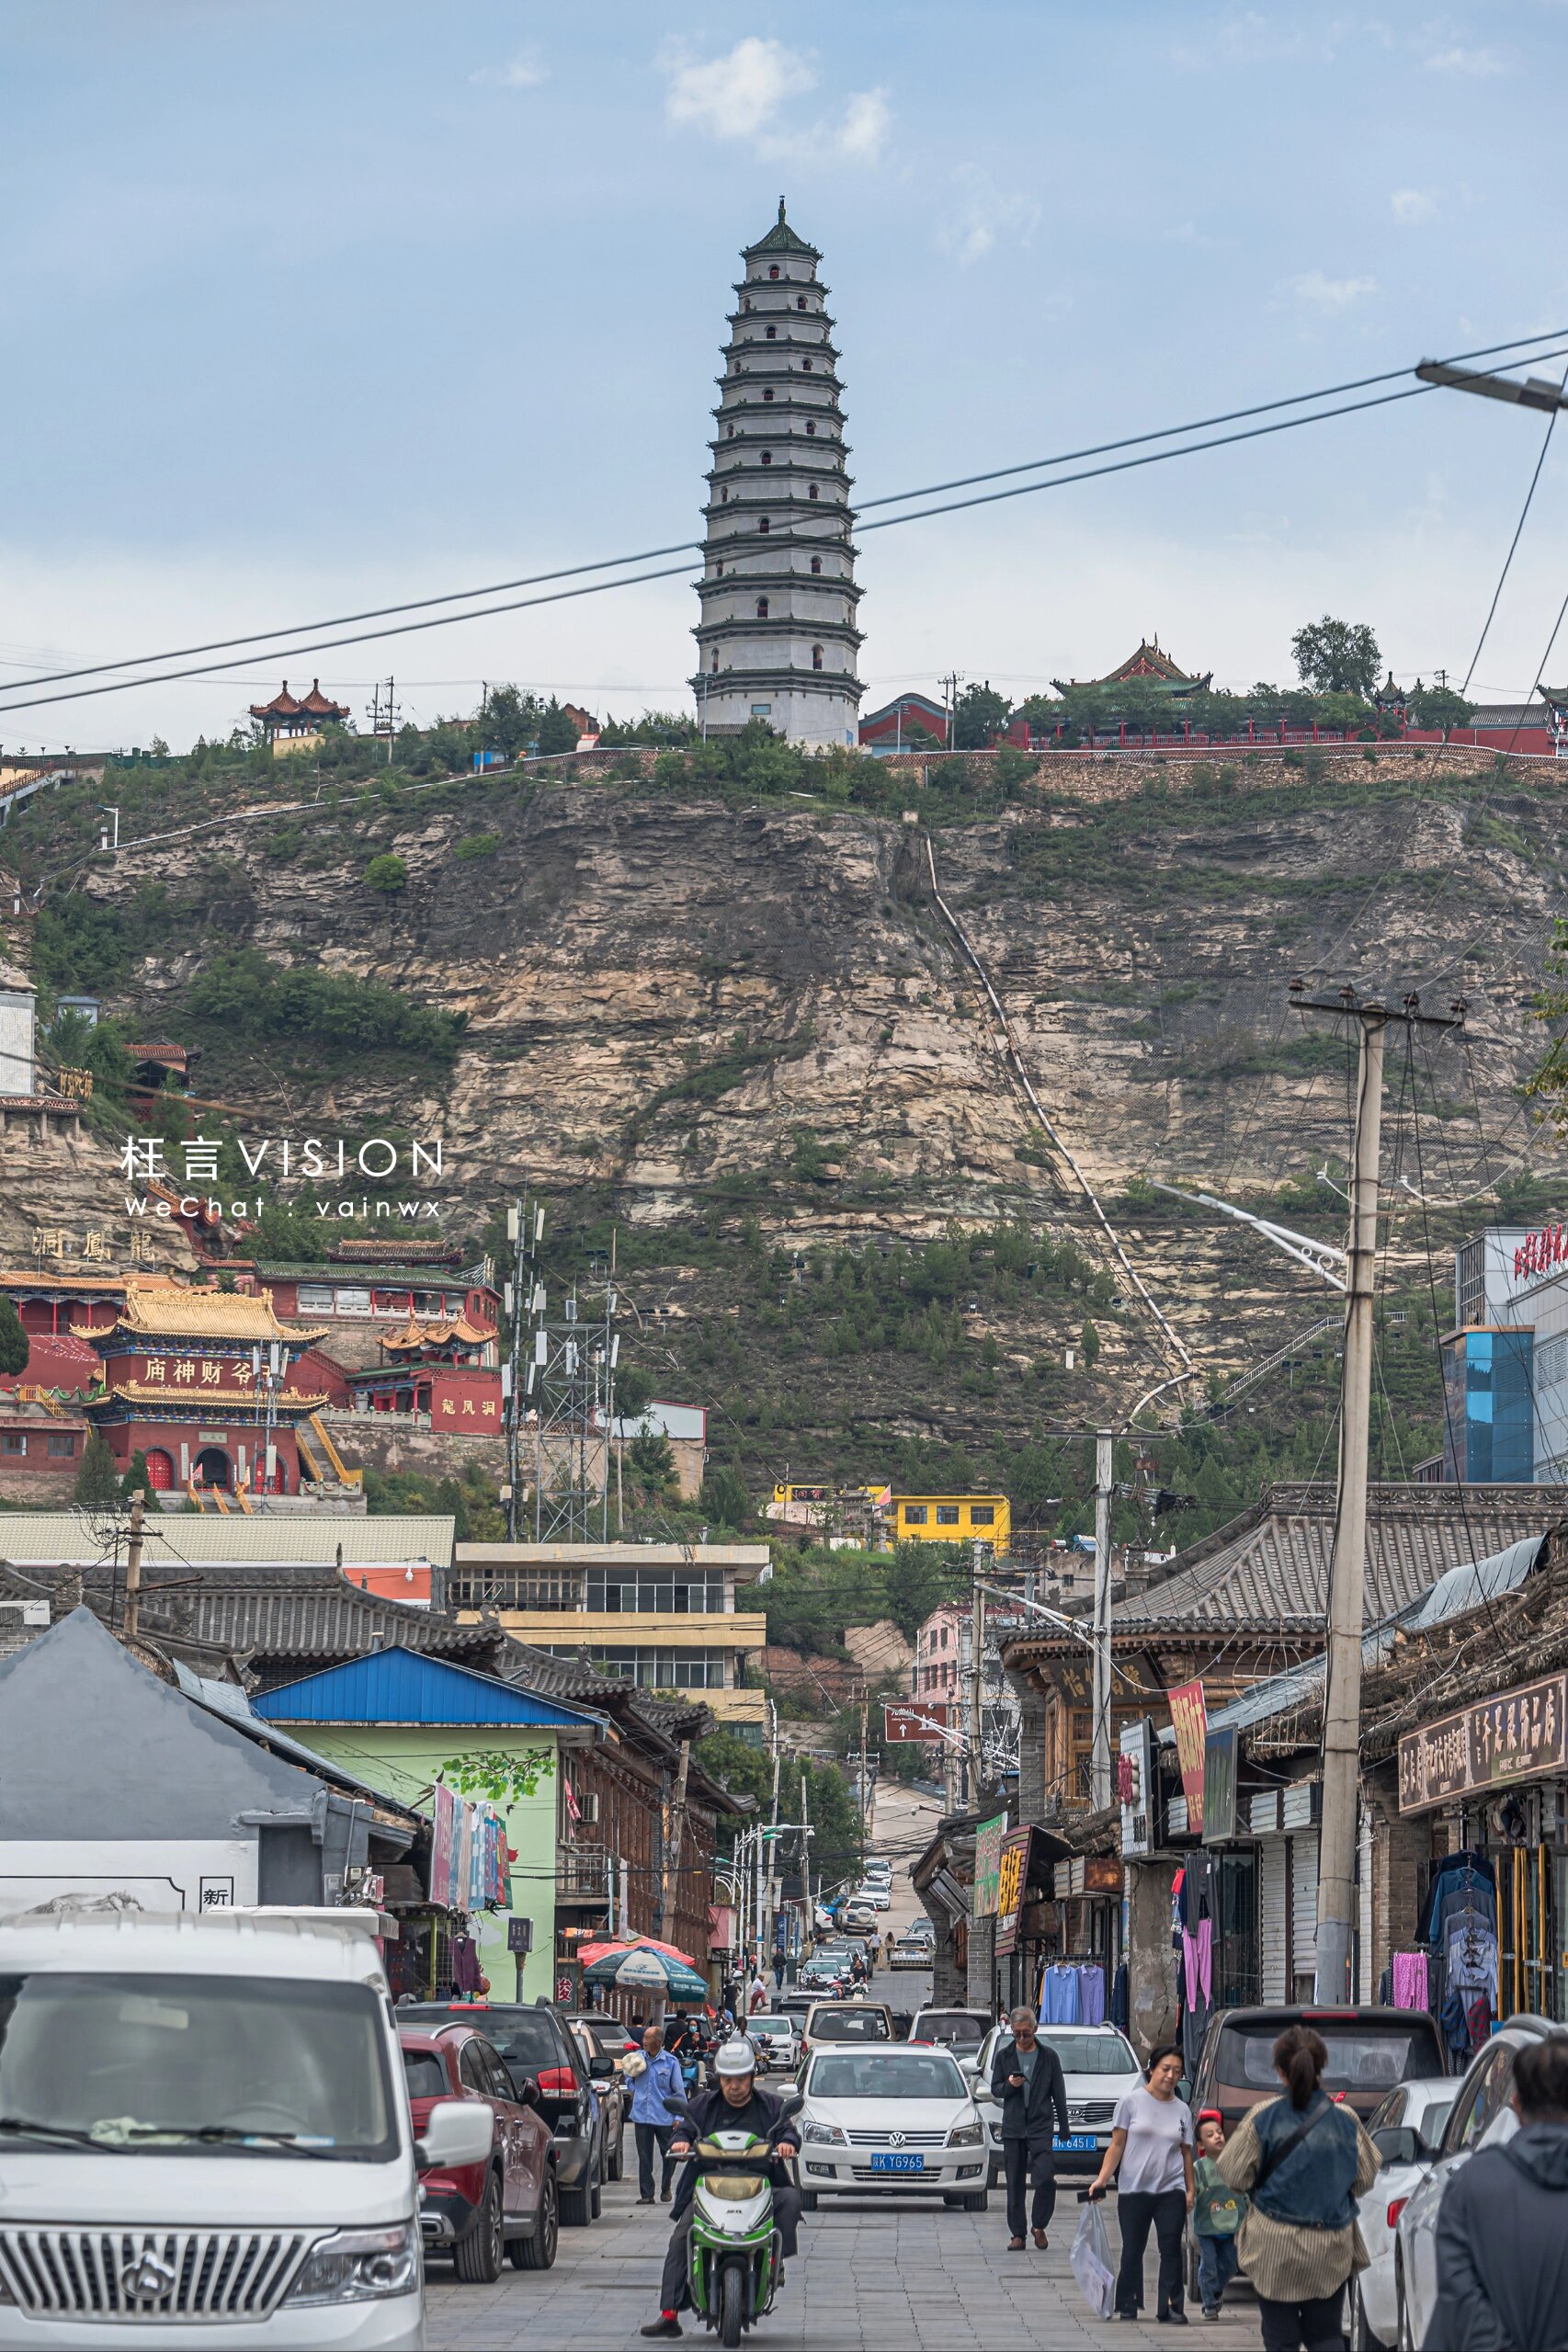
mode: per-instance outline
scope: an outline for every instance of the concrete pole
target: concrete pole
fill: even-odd
[[[969,1737],[967,1804],[971,1811],[978,1809],[983,1780],[983,1650],[985,1621],[985,1596],[982,1574],[983,1550],[978,1540],[973,1547],[971,1642],[971,1650],[968,1733]]]
[[[1350,1969],[1355,1907],[1368,1468],[1385,1012],[1379,1006],[1361,1009],[1342,1402],[1336,1524],[1331,1574],[1318,1887],[1315,1995],[1321,2003],[1339,2005],[1351,1999]]]
[[[1093,1741],[1091,1757],[1091,1802],[1096,1810],[1109,1805],[1112,1795],[1110,1697],[1111,1671],[1111,1570],[1109,1528],[1113,1462],[1112,1434],[1102,1431],[1096,1436],[1095,1586],[1093,1633]]]
[[[143,1541],[144,1492],[137,1488],[131,1497],[124,1620],[125,1637],[128,1645],[138,1640]]]

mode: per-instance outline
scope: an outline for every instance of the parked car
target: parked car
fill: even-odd
[[[1281,2005],[1217,2010],[1211,2015],[1199,2058],[1190,2103],[1195,2112],[1211,2108],[1221,2115],[1227,2135],[1251,2108],[1278,2096],[1281,2088],[1271,2057],[1273,2043],[1289,2026],[1305,2024],[1321,2036],[1329,2053],[1323,2085],[1332,2095],[1341,2095],[1364,2122],[1392,2090],[1403,2082],[1445,2076],[1444,2052],[1434,2020],[1426,2013],[1375,2006],[1298,2007]]]
[[[1457,2087],[1451,2079],[1411,2082],[1391,2092],[1368,2119],[1367,2128],[1383,2160],[1382,2168],[1359,2203],[1359,2226],[1369,2258],[1369,2267],[1353,2280],[1351,2294],[1351,2352],[1376,2352],[1396,2342],[1399,2324],[1395,2258],[1397,2224],[1407,2202],[1433,2164]]]
[[[967,2071],[972,2071],[981,2048],[994,2023],[989,2011],[928,2006],[916,2011],[912,2021],[909,2037],[912,2043],[926,2043],[949,2049]]]
[[[1095,2173],[1110,2141],[1115,2107],[1125,2095],[1142,2086],[1143,2073],[1128,2040],[1115,2026],[1041,2026],[1039,2038],[1051,2044],[1062,2067],[1070,2128],[1066,2140],[1052,2136],[1056,2167],[1062,2173]],[[994,2027],[978,2051],[974,2074],[975,2097],[987,2129],[992,2187],[1003,2174],[1000,2106],[990,2098],[990,2077],[997,2048],[1013,2040],[1010,2026],[1005,2023]]]
[[[747,2028],[766,2071],[790,2072],[799,2064],[802,2045],[802,2019],[781,2010],[759,2013],[748,2019]]]
[[[426,2342],[418,2181],[483,2159],[494,2142],[494,2119],[469,2098],[437,2097],[416,2132],[400,2081],[401,2059],[372,1911],[251,1914],[227,1909],[177,1915],[78,1914],[7,1919],[0,1928],[6,2026],[0,2046],[0,2111],[8,2116],[3,2235],[8,2251],[25,2240],[31,2255],[7,2255],[0,2346],[227,2342],[304,2352],[332,2342],[412,2352]],[[194,2262],[100,2262],[130,2223],[138,2245],[206,2248]],[[125,2137],[126,2116],[156,2119],[162,2143],[154,2155]],[[301,2146],[330,2160],[301,2160]]]
[[[800,1986],[817,1999],[847,1987],[849,1980],[849,1962],[846,1956],[823,1954],[805,1960],[800,1971]]]
[[[891,2042],[896,2039],[893,2013],[888,2005],[858,1999],[814,2004],[804,2019],[801,2040],[802,2054],[807,2054],[823,2043],[864,2045]]]
[[[983,2212],[988,2202],[985,2133],[967,2084],[951,2054],[935,2048],[833,2047],[813,2050],[803,2074],[800,2175],[803,2208],[813,2210],[822,2195],[941,2195],[945,2204]]]
[[[631,2108],[631,2085],[620,2070],[627,2052],[636,2047],[619,2020],[597,2012],[569,2014],[565,2020],[583,2057],[600,2110],[603,2177],[611,2182],[622,2178],[624,2130]]]
[[[501,2053],[520,2090],[526,2078],[533,2081],[540,2097],[539,2109],[553,2133],[561,2221],[565,2226],[585,2226],[599,2214],[605,2162],[601,2119],[597,2116],[588,2074],[562,2012],[541,2000],[534,2005],[472,2002],[409,2005],[396,2011],[399,2026],[466,2023],[481,2030]]]
[[[929,1939],[906,1933],[895,1940],[892,1953],[891,1965],[893,1970],[906,1969],[927,1970],[931,1967],[932,1945]]]
[[[1539,2017],[1522,2014],[1498,2028],[1481,2048],[1452,2091],[1452,2103],[1433,2160],[1406,2199],[1395,2225],[1395,2281],[1398,2343],[1422,2346],[1432,2321],[1437,2290],[1435,2233],[1440,2202],[1449,2182],[1477,2148],[1507,2141],[1519,2126],[1510,2101],[1516,2055],[1527,2044],[1564,2029]]]
[[[474,2100],[486,2106],[494,2119],[492,2147],[478,2161],[429,2173],[423,2179],[419,2212],[426,2254],[451,2255],[459,2279],[491,2285],[499,2278],[506,2253],[518,2268],[549,2269],[555,2258],[560,2221],[552,2134],[539,2111],[539,2094],[530,2078],[517,2085],[504,2060],[483,2035],[466,2024],[419,2028],[400,2024],[399,2038],[415,2129],[420,2130],[436,2102],[450,2098]]]
[[[846,1903],[842,1915],[843,1924],[848,1930],[874,1934],[876,1929],[876,1908],[869,1899],[859,1895]]]
[[[869,1906],[874,1914],[891,1910],[891,1881],[869,1881],[858,1890],[852,1905],[853,1909],[859,1910]]]

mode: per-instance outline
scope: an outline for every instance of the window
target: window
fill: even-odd
[[[47,1450],[51,1458],[70,1458],[74,1455],[75,1438],[72,1433],[50,1432]]]
[[[815,422],[808,421],[804,429],[808,437],[814,437],[816,430]]]
[[[719,666],[719,654],[716,648],[712,655],[710,668],[713,673],[717,673]]]
[[[766,620],[769,615],[769,599],[764,596],[756,600],[756,617],[760,620]]]
[[[820,671],[823,667],[823,648],[821,644],[814,644],[812,649],[812,662],[813,670]]]
[[[903,1515],[906,1524],[923,1526],[926,1523],[926,1507],[923,1505],[913,1505],[905,1507]]]
[[[768,325],[766,330],[766,339],[772,340],[777,339],[777,328],[773,325]]]
[[[990,1526],[994,1524],[994,1506],[988,1504],[976,1504],[971,1508],[971,1524],[977,1526]]]
[[[811,573],[814,575],[819,575],[822,572],[822,560],[820,556],[812,556],[810,564]]]
[[[772,451],[765,450],[760,455],[760,463],[765,467],[772,465]]]
[[[811,501],[816,501],[819,495],[818,487],[813,483],[808,490],[808,496]]]
[[[751,706],[751,717],[769,717],[771,713],[771,702],[754,702]]]
[[[725,1687],[724,1655],[720,1652],[660,1650],[631,1646],[604,1649],[592,1653],[591,1663],[600,1670],[646,1689],[720,1689]]]
[[[402,2053],[409,2098],[438,2098],[448,2096],[449,2088],[445,2066],[439,2055],[433,2051],[405,2050]]]
[[[743,311],[748,312],[752,310],[752,305],[748,296],[743,299]]]
[[[723,1571],[685,1573],[635,1566],[587,1570],[585,1604],[588,1612],[724,1613],[726,1605]]]
[[[805,311],[807,307],[807,300],[803,294],[796,298],[796,307],[798,311]]]
[[[722,488],[721,494],[721,501],[722,505],[728,503],[728,493],[727,488]]]
[[[301,1284],[297,1292],[297,1312],[333,1313],[335,1306],[335,1293],[329,1284]]]
[[[936,1521],[938,1526],[957,1526],[960,1522],[960,1510],[958,1506],[938,1504],[936,1507]]]
[[[813,364],[812,360],[808,358],[802,361],[802,368],[804,372],[812,372]]]
[[[759,533],[765,535],[770,531],[770,522],[768,517],[764,517],[759,519],[757,527]]]
[[[762,397],[765,403],[771,403],[775,396],[773,389],[769,387],[764,389]]]
[[[778,266],[770,266],[768,274],[770,280],[778,280],[781,275]]]
[[[735,427],[733,424],[730,424],[727,428],[727,437],[734,437],[735,434]]]
[[[16,1430],[0,1431],[0,1453],[8,1456],[25,1456],[27,1445],[26,1433]]]
[[[716,570],[716,577],[723,577],[723,564],[722,561],[717,563]]]
[[[483,2096],[490,2095],[491,2085],[483,2044],[475,2040],[465,2042],[461,2047],[459,2062],[460,2079],[466,2087]]]

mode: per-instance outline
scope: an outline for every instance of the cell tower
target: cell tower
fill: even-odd
[[[515,1255],[503,1299],[511,1334],[511,1358],[503,1374],[508,1471],[507,1540],[527,1540],[529,1533],[520,1466],[528,1439],[533,1452],[533,1541],[608,1542],[615,1373],[619,1342],[615,1330],[617,1291],[607,1284],[601,1309],[586,1313],[574,1288],[563,1298],[558,1317],[552,1317],[540,1264],[544,1221],[543,1206],[518,1200],[507,1212],[508,1235]]]

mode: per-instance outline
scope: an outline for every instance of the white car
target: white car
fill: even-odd
[[[859,1889],[851,1907],[856,1909],[868,1904],[875,1913],[891,1910],[891,1889],[886,1883],[872,1881]]]
[[[1413,2080],[1392,2091],[1367,2119],[1367,2129],[1383,2158],[1382,2168],[1359,2204],[1358,2221],[1370,2261],[1352,2285],[1351,2337],[1353,2352],[1372,2352],[1397,2340],[1399,2319],[1395,2269],[1396,2231],[1401,2214],[1431,2167],[1457,2089],[1452,2079]]]
[[[1477,2149],[1507,2141],[1519,2127],[1510,2101],[1514,2061],[1519,2050],[1551,2030],[1539,2019],[1516,2018],[1496,2029],[1473,2059],[1455,2089],[1451,2082],[1452,2103],[1434,2159],[1397,2215],[1394,2253],[1398,2343],[1424,2345],[1433,2318],[1437,2294],[1435,2232],[1440,2202],[1449,2180]]]
[[[1143,2073],[1130,2044],[1116,2026],[1041,2026],[1039,2040],[1052,2046],[1062,2067],[1070,2128],[1067,2139],[1052,2136],[1058,2172],[1094,2172],[1109,2143],[1116,2106],[1126,2094],[1143,2086]],[[994,2026],[979,2051],[974,2093],[986,2123],[992,2183],[1002,2176],[1001,2107],[990,2098],[990,2078],[997,2047],[1013,2040],[1009,2025]]]
[[[823,2195],[940,2195],[944,2202],[975,2213],[987,2210],[988,2164],[984,2126],[957,2062],[944,2050],[886,2046],[824,2047],[812,2051],[804,2074],[799,2171],[804,2209],[812,2210]]]
[[[802,2019],[786,2013],[756,2013],[746,2021],[746,2030],[758,2050],[765,2065],[770,2072],[791,2072],[799,2063],[801,2053]]]

